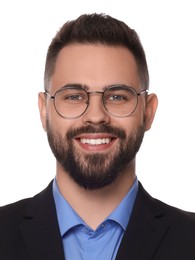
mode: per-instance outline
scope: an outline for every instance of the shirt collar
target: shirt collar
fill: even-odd
[[[128,224],[132,211],[136,197],[138,190],[138,182],[137,178],[136,178],[130,190],[129,191],[117,207],[108,217],[107,219],[112,220],[120,224],[123,229],[126,230]]]
[[[77,226],[78,225],[86,225],[84,222],[65,199],[60,192],[57,184],[56,179],[54,179],[53,184],[53,195],[56,208],[59,227],[61,235],[62,236],[69,230],[73,227]],[[136,178],[133,185],[127,194],[120,203],[114,211],[109,215],[105,221],[107,220],[111,220],[116,222],[125,230],[126,230],[130,217],[138,189],[138,183],[137,178]]]
[[[57,184],[56,179],[54,179],[53,184],[53,195],[55,203],[57,214],[58,222],[60,230],[61,236],[65,234],[67,231],[73,227],[78,225],[83,224],[83,222],[81,218],[79,216],[73,209],[70,205],[65,199],[60,192]]]

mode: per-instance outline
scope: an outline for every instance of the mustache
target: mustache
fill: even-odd
[[[100,133],[105,133],[109,134],[114,135],[119,138],[123,140],[126,138],[126,134],[124,130],[121,129],[116,127],[112,127],[108,125],[102,124],[103,125],[95,126],[90,125],[78,128],[73,129],[68,131],[66,135],[68,140],[72,139],[81,134]]]

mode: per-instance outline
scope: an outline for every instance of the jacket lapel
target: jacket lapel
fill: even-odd
[[[143,188],[141,184],[139,184],[139,189],[132,214],[128,226],[121,243],[117,256],[117,260],[137,259],[142,260],[147,260],[152,259],[157,249],[164,237],[170,226],[169,221],[167,221],[166,214],[162,208],[163,207],[159,207],[157,200],[153,199]]]
[[[147,260],[152,259],[158,247],[163,240],[164,236],[170,227],[169,221],[167,220],[166,213],[155,199],[152,198],[143,188],[139,183],[139,190],[128,226],[123,238],[117,255],[116,260],[127,260],[132,259]],[[43,191],[33,198],[32,198],[24,216],[24,220],[20,227],[21,235],[26,249],[30,258],[34,260],[41,260],[45,259],[50,260],[56,259],[61,260],[65,260],[64,256],[61,236],[59,230],[54,202],[52,192],[52,183]]]
[[[27,251],[31,259],[41,260],[45,259],[50,260],[56,259],[61,260],[65,260],[64,256],[62,243],[58,225],[52,193],[52,182],[44,191],[32,198],[26,211],[22,225],[20,227],[20,231]]]

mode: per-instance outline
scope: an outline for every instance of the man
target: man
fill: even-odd
[[[0,260],[58,260],[69,259],[73,260],[86,259],[107,260],[111,259],[156,260],[195,260],[195,222],[193,214],[171,207],[151,197],[144,189],[137,179],[135,171],[135,159],[145,133],[151,127],[157,106],[157,95],[148,93],[149,83],[149,78],[145,54],[136,32],[120,21],[105,15],[92,14],[80,16],[77,20],[66,22],[49,45],[45,69],[45,92],[39,94],[39,106],[42,125],[47,134],[49,143],[57,162],[56,177],[44,191],[34,197],[2,207],[0,211]]]

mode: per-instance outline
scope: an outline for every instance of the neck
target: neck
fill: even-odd
[[[122,200],[128,192],[133,184],[135,177],[135,162],[132,162],[132,165],[124,172],[111,184],[101,189],[97,190],[87,190],[81,187],[73,181],[71,177],[63,170],[61,166],[57,162],[57,171],[56,178],[59,189],[62,195],[68,202],[71,206],[84,221],[88,225],[95,230],[99,225],[117,206]]]

